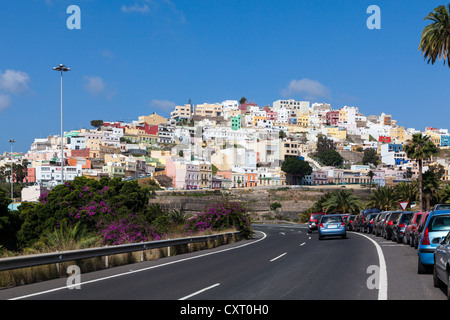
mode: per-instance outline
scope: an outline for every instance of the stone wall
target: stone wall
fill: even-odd
[[[251,189],[238,189],[210,191],[164,191],[156,192],[156,196],[150,200],[150,204],[159,204],[163,209],[170,210],[178,210],[182,209],[188,213],[193,213],[202,211],[207,205],[223,200],[235,201],[240,202],[247,206],[256,214],[261,215],[269,213],[271,203],[278,202],[283,206],[277,212],[289,218],[298,218],[299,214],[303,213],[308,209],[326,192],[338,190],[342,190],[342,188],[327,186],[323,187],[299,187],[293,188],[261,189],[257,188]],[[369,190],[356,188],[352,191],[365,201]]]

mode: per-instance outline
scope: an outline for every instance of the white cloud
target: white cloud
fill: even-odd
[[[287,97],[295,95],[299,95],[306,99],[310,99],[311,100],[315,98],[328,97],[331,91],[325,86],[319,82],[315,80],[311,80],[306,78],[299,80],[293,80],[289,83],[288,87],[282,90],[281,93],[284,97]]]
[[[122,12],[127,13],[135,13],[133,12],[142,13],[146,13],[150,12],[150,7],[146,4],[140,5],[137,3],[134,4],[130,6],[122,5],[121,10]]]
[[[176,103],[166,100],[161,100],[153,99],[149,104],[150,107],[153,108],[168,112],[173,111],[173,110],[176,105]]]
[[[89,93],[94,96],[97,96],[104,92],[106,86],[102,78],[101,77],[91,76],[93,77],[86,76],[85,78],[87,81],[85,85],[84,86],[85,91]]]
[[[14,70],[7,70],[3,73],[0,72],[0,90],[10,93],[19,93],[25,91],[28,87],[28,83],[30,79],[29,75],[25,72]]]
[[[11,102],[10,97],[4,94],[1,94],[0,92],[0,112],[6,109],[10,106]]]

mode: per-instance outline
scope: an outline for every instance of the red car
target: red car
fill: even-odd
[[[326,215],[323,213],[312,213],[308,222],[308,233],[310,233],[315,230],[318,230],[319,222],[320,218],[324,215]]]
[[[412,247],[414,247],[414,232],[418,226],[418,224],[423,213],[424,212],[414,212],[413,215],[410,220],[408,225],[405,228],[404,234],[403,241],[404,244],[408,244]]]

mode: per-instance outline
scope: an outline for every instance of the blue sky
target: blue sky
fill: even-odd
[[[214,102],[244,97],[263,106],[284,98],[330,103],[335,110],[346,105],[356,106],[366,115],[392,114],[400,125],[422,130],[426,127],[449,128],[450,93],[449,84],[450,69],[440,62],[433,66],[426,63],[418,50],[421,32],[426,25],[425,16],[444,1],[425,0],[357,0],[328,1],[324,0],[240,0],[129,0],[34,0],[12,1],[0,0],[0,152],[10,150],[9,138],[16,140],[13,150],[26,152],[34,139],[60,133],[60,77],[51,67],[63,63],[73,70],[64,74],[64,130],[90,128],[90,120],[129,121],[154,112],[168,116],[174,104]],[[369,30],[365,24],[370,15],[366,11],[371,4],[381,8],[381,30]],[[81,11],[81,29],[68,30],[66,22],[71,15],[65,12],[70,5],[78,5]]]

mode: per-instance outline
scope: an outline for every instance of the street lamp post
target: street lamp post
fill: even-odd
[[[14,202],[13,187],[13,143],[15,143],[16,142],[12,139],[11,139],[7,142],[11,143],[11,198],[12,202]]]
[[[64,167],[64,155],[63,144],[64,140],[63,133],[63,72],[66,72],[72,70],[66,66],[62,64],[61,64],[56,67],[53,67],[53,70],[58,71],[61,73],[61,184],[65,183],[64,182],[64,175],[63,171]]]

